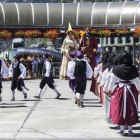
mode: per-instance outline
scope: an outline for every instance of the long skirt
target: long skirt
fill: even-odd
[[[130,93],[128,89],[127,90],[127,94],[126,92],[127,97],[126,102],[126,115],[124,120],[123,115],[124,99],[124,87],[120,88],[121,87],[117,86],[114,91],[111,97],[110,112],[110,118],[114,124],[121,125],[128,125],[126,126],[135,125],[137,123],[139,123],[138,113],[136,107],[136,106],[133,99],[131,94]],[[134,84],[133,85],[132,83],[130,88],[135,98],[135,100],[138,106],[138,92]]]
[[[100,95],[98,88],[99,88],[99,84],[97,84],[97,82],[93,77],[92,79],[92,83],[91,84],[90,91],[94,93],[95,95],[99,97]]]
[[[100,87],[100,99],[103,106],[105,106],[105,93],[103,91],[103,87]]]

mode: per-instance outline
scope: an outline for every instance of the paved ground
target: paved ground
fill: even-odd
[[[68,86],[68,81],[62,80],[55,80],[58,85],[58,89],[62,95],[61,99],[57,100],[53,99],[56,95],[52,90],[46,87],[44,91],[41,99],[39,100],[34,99],[33,97],[38,91],[39,84],[40,80],[26,80],[26,85],[31,89],[28,93],[28,99],[23,101],[23,96],[21,92],[16,91],[16,102],[10,102],[11,95],[10,88],[10,82],[3,82],[3,88],[4,86],[3,95],[3,100],[0,104],[0,138],[22,139],[29,138],[34,138],[38,139],[45,138],[43,139],[50,138],[61,138],[59,139],[72,138],[74,139],[79,138],[90,138],[88,139],[95,138],[122,138],[114,134],[120,130],[110,129],[115,125],[111,125],[105,122],[105,108],[101,106],[98,102],[98,98],[92,94],[89,90],[90,85],[91,81],[88,81],[87,91],[84,102],[86,108],[78,108],[74,103],[73,94]],[[134,132],[137,134],[135,139],[140,139],[140,124],[137,124],[134,128]],[[126,137],[122,137],[128,139],[127,134]],[[138,109],[140,110],[140,104]],[[139,99],[140,102],[140,96]],[[139,115],[140,117],[140,111]]]

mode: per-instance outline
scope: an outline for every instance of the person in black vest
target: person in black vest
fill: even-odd
[[[58,99],[61,95],[58,91],[54,86],[54,81],[51,74],[51,65],[48,59],[49,55],[47,52],[43,55],[44,64],[43,65],[42,76],[43,74],[40,84],[40,88],[38,94],[33,97],[38,98],[40,98],[42,92],[44,87],[46,84],[52,89],[56,92],[57,96],[55,99]]]
[[[23,93],[24,97],[25,100],[27,97],[27,93],[24,93],[26,92],[22,89],[21,84],[21,80],[20,82],[21,77],[23,80],[26,76],[26,68],[23,64],[19,62],[19,56],[17,55],[16,54],[13,58],[13,65],[12,63],[9,69],[9,77],[12,77],[11,87],[12,93],[12,97],[11,101],[15,101],[15,90],[16,88]]]
[[[2,95],[1,97],[2,89],[2,78],[7,78],[8,76],[8,69],[6,65],[3,60],[0,60],[0,101],[2,101]]]
[[[82,60],[83,56],[83,53],[80,51],[77,52],[77,57],[78,59],[76,60],[74,65],[72,65],[71,69],[71,73],[72,73],[70,77],[70,78],[75,77],[75,84],[74,88],[76,95],[76,99],[75,103],[78,104],[79,107],[83,107],[83,101],[86,88],[86,84],[87,78],[91,79],[93,74],[93,71],[91,67],[86,61]]]

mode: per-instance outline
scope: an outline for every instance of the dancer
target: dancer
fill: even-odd
[[[26,76],[26,70],[25,66],[21,63],[19,61],[19,56],[16,54],[13,58],[13,65],[12,63],[9,69],[9,77],[12,77],[11,87],[12,93],[12,97],[11,101],[15,101],[15,90],[16,88],[23,93],[24,97],[25,100],[27,97],[27,93],[24,93],[26,92],[22,89],[21,84],[21,80],[20,82],[21,77],[23,80]]]
[[[48,59],[49,55],[47,52],[43,55],[44,64],[43,65],[42,76],[43,74],[40,84],[40,86],[38,94],[33,97],[38,98],[40,98],[42,92],[44,87],[46,84],[52,89],[56,92],[57,96],[55,99],[58,99],[61,95],[58,91],[54,86],[53,83],[54,85],[54,81],[51,74],[51,65]]]
[[[0,101],[2,101],[2,95],[1,97],[2,89],[2,78],[7,78],[8,76],[8,69],[3,60],[0,60]]]
[[[111,95],[110,115],[110,119],[111,118],[113,123],[121,126],[121,131],[118,133],[116,134],[123,136],[124,134],[124,130],[125,126],[128,126],[128,134],[129,136],[133,136],[135,135],[132,131],[132,125],[134,125],[137,123],[139,123],[138,112],[138,95],[140,92],[140,84],[138,74],[138,72],[135,66],[132,65],[132,57],[126,52],[125,52],[121,54],[121,64],[113,68],[113,72],[111,75],[111,79],[109,84],[108,91],[109,95]],[[111,87],[115,87],[115,89],[113,88]]]
[[[84,107],[83,105],[83,101],[86,88],[86,82],[88,77],[90,80],[93,74],[93,71],[91,67],[87,62],[82,60],[83,56],[83,53],[80,51],[78,51],[77,54],[76,53],[78,59],[75,61],[74,65],[71,66],[71,70],[70,74],[71,72],[70,78],[73,79],[71,78],[75,77],[75,84],[74,88],[76,95],[76,103],[77,103],[79,107]]]
[[[69,78],[69,85],[73,92],[75,93],[74,89],[75,81],[75,77],[73,76],[72,78],[71,73],[71,67],[72,69],[74,64],[75,66],[75,59],[76,61],[75,57],[75,53],[74,52],[70,52],[70,54],[69,54],[71,58],[71,60],[68,64],[67,75]],[[71,77],[71,78],[70,79],[70,77]]]

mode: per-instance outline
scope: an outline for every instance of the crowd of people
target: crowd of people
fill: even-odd
[[[19,58],[19,62],[21,63],[26,67],[27,71],[26,79],[28,79],[42,77],[43,60],[43,56],[39,55],[41,54],[33,54],[35,55],[30,54],[26,57],[27,56],[23,55]],[[11,64],[11,60],[9,58],[7,54],[6,54],[5,58],[3,60],[8,68],[9,68]],[[53,62],[54,58],[50,53],[49,56],[50,56],[49,58],[50,62]]]

